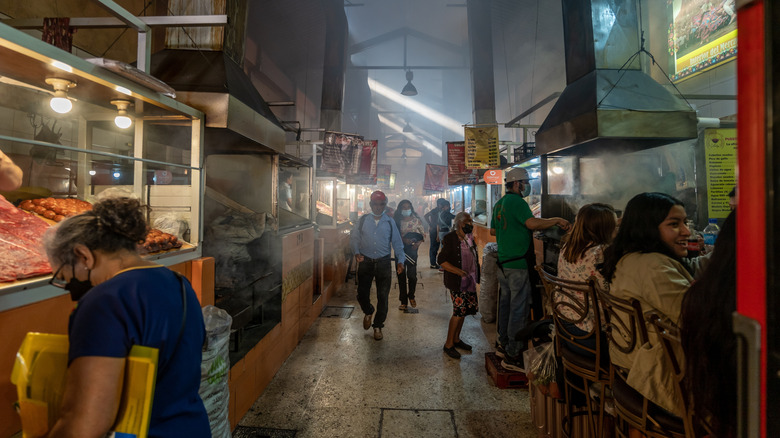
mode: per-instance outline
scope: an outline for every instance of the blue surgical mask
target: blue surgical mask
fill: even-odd
[[[522,185],[524,185],[524,188],[522,193],[522,197],[528,197],[531,193],[531,187],[530,183],[526,182]]]
[[[401,211],[401,212],[404,217],[407,217],[411,216],[412,212],[410,209],[405,209]]]

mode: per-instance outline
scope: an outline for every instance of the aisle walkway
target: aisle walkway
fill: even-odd
[[[497,389],[485,371],[485,352],[492,351],[496,325],[482,323],[479,315],[467,317],[461,338],[474,346],[474,351],[455,361],[442,352],[452,307],[442,283],[442,274],[430,268],[427,262],[427,244],[420,248],[420,286],[416,295],[419,313],[413,314],[398,310],[398,290],[394,280],[390,293],[390,307],[381,342],[373,339],[373,330],[362,329],[363,315],[357,303],[354,280],[349,282],[329,301],[328,306],[355,306],[349,319],[320,316],[239,425],[285,430],[263,436],[335,437],[536,437],[529,414],[528,391],[524,389]],[[372,303],[376,299],[372,289]]]

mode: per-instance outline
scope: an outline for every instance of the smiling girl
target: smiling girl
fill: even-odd
[[[676,324],[679,320],[683,296],[694,280],[683,258],[687,257],[687,239],[691,232],[685,224],[687,217],[682,201],[662,193],[641,193],[628,201],[619,231],[612,245],[606,249],[602,273],[610,285],[610,294],[618,298],[639,300],[645,315],[653,313]],[[610,362],[628,372],[627,383],[648,399],[669,411],[678,410],[674,382],[663,370],[663,351],[652,326],[647,324],[651,342],[626,354],[610,346]],[[613,324],[613,330],[621,333],[621,324]]]

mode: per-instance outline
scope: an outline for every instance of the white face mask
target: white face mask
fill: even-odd
[[[401,212],[404,217],[408,217],[411,216],[412,212],[410,209],[405,209],[401,211]]]

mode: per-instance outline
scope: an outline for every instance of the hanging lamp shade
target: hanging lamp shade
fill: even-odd
[[[407,96],[414,96],[418,94],[416,87],[412,84],[413,76],[413,72],[410,70],[406,71],[406,75],[407,83],[402,89],[401,94]]]

